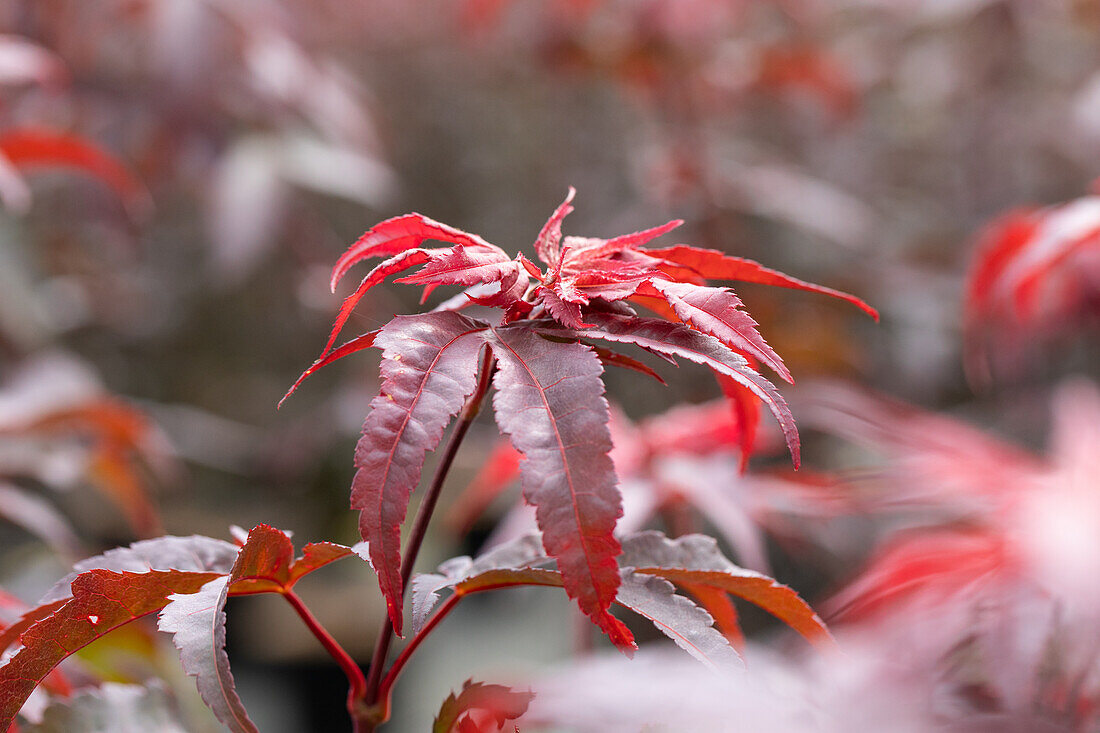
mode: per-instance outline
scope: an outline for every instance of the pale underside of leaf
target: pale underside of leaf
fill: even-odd
[[[622,582],[615,601],[649,620],[678,646],[706,666],[717,671],[726,671],[743,667],[742,660],[724,635],[714,628],[711,616],[691,600],[675,593],[673,584],[659,577],[622,570]]]
[[[169,602],[160,613],[157,627],[162,631],[173,635],[173,643],[179,651],[182,667],[187,674],[194,677],[201,697],[219,720],[235,733],[258,733],[258,729],[249,717],[236,691],[225,648],[226,633],[224,608],[228,594],[228,577],[220,577],[206,584],[197,593],[185,595],[175,594],[169,597]]]

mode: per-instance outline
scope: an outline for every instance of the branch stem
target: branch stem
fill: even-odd
[[[292,590],[287,590],[281,593],[324,648],[340,667],[347,677],[349,682],[348,709],[354,721],[355,717],[354,711],[357,702],[366,692],[366,681],[360,667],[321,624],[304,603]]]
[[[478,414],[481,403],[489,387],[495,361],[490,348],[485,345],[481,363],[477,387],[462,409],[442,454],[428,489],[421,503],[406,545],[401,568],[403,590],[408,587],[414,566],[443,486],[457,452],[469,428]],[[361,733],[369,733],[389,717],[389,695],[381,696],[384,666],[394,637],[392,621],[387,614],[378,635],[366,682],[365,690],[361,698],[366,707],[372,712],[368,720],[362,721]],[[393,680],[388,678],[387,690],[392,686]],[[415,648],[418,642],[409,644]]]

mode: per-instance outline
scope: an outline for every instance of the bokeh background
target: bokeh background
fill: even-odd
[[[844,303],[810,294],[748,286],[736,289],[799,383],[786,390],[805,434],[806,468],[794,475],[766,416],[748,475],[737,474],[735,444],[679,471],[686,485],[707,484],[751,519],[772,573],[801,592],[858,649],[820,707],[873,698],[861,720],[976,724],[1007,720],[1076,731],[1095,724],[1100,516],[1096,464],[1100,212],[1089,193],[1100,168],[1100,5],[1090,0],[449,0],[238,0],[2,0],[0,21],[0,588],[30,603],[78,556],[163,532],[228,537],[228,525],[274,524],[305,540],[356,541],[355,515],[347,509],[355,437],[376,387],[377,357],[365,351],[313,377],[277,412],[278,399],[319,353],[344,290],[329,293],[328,271],[344,248],[376,221],[412,210],[524,252],[571,184],[580,191],[566,233],[606,237],[684,218],[675,240],[753,258],[798,277],[858,294],[882,312],[879,324]],[[577,619],[552,592],[511,592],[466,604],[428,644],[399,687],[393,731],[425,731],[444,696],[468,677],[548,685],[542,706],[522,729],[639,730],[615,704],[582,696],[602,687],[623,702],[643,688],[677,694],[650,660],[626,671],[574,659]],[[230,653],[245,702],[264,731],[341,730],[344,679],[277,599],[239,599],[230,604]],[[348,565],[310,577],[302,592],[334,634],[365,663],[383,607],[369,571]],[[115,680],[164,675],[191,729],[218,730],[191,698],[165,642],[137,632],[115,650],[97,645],[80,662]],[[717,386],[690,367],[662,371],[667,389],[631,372],[609,374],[609,397],[634,421],[718,396]],[[769,684],[803,700],[815,669],[762,615],[743,619]],[[440,518],[422,556],[425,570],[447,557],[477,551],[517,499],[504,494],[462,534]],[[349,323],[356,334],[418,308],[416,289],[398,285],[374,290]],[[498,443],[492,419],[481,419],[463,448],[444,499],[444,513]],[[734,701],[768,721],[760,693],[716,691],[695,706],[718,717],[673,730],[725,730]],[[724,515],[712,506],[686,528],[713,532]],[[906,645],[928,630],[930,608],[941,622],[919,653]],[[913,664],[884,676],[879,665],[902,658]],[[771,720],[772,729],[819,730],[786,721]],[[573,706],[595,715],[552,720]]]

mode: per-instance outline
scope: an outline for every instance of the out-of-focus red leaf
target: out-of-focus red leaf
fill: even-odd
[[[785,92],[792,91],[809,93],[818,96],[825,107],[839,118],[849,117],[856,110],[858,95],[854,79],[836,58],[831,57],[825,50],[807,44],[793,45],[775,45],[765,50],[759,61],[756,84],[765,90]]]
[[[501,685],[488,684],[466,680],[457,696],[452,692],[444,701],[433,725],[432,733],[488,733],[501,730],[505,722],[518,719],[525,713],[530,702],[534,698],[534,693],[516,691]],[[483,719],[484,723],[476,722]]]
[[[49,503],[40,497],[29,493],[15,486],[0,482],[0,516],[21,527],[43,541],[62,557],[75,558],[82,555],[81,544],[72,529],[67,519]]]
[[[608,406],[605,399],[599,359],[588,346],[548,342],[527,326],[495,329],[490,342],[500,365],[493,381],[497,391],[494,404],[498,425],[525,458],[520,467],[525,499],[534,506],[547,552],[558,561],[569,597],[623,650],[633,649],[633,636],[625,626],[607,612],[620,582],[615,558],[621,551],[612,531],[622,512],[613,464],[608,454],[612,447],[608,427]]]
[[[435,448],[448,424],[474,390],[486,326],[454,312],[441,312],[398,317],[381,329],[374,342],[383,350],[381,391],[371,404],[355,454],[356,472],[352,485],[351,506],[360,511],[359,527],[363,538],[369,542],[370,553],[396,634],[401,634],[403,585],[401,576],[400,527],[405,517],[410,496],[418,484],[426,452]]]
[[[465,534],[473,523],[485,510],[496,497],[518,478],[522,456],[507,440],[496,443],[483,463],[479,471],[450,507],[445,521],[447,525],[460,535]]]
[[[917,596],[942,598],[1000,572],[1011,570],[1012,564],[1005,542],[993,534],[981,531],[958,531],[948,529],[915,533],[908,537],[900,538],[879,552],[860,576],[831,600],[829,616],[848,621],[855,621],[888,611]]]
[[[20,36],[4,34],[0,36],[0,84],[11,84],[36,83],[43,85],[58,85],[68,82],[68,73],[63,61],[52,52]]]
[[[81,170],[102,181],[116,192],[133,215],[143,216],[151,204],[148,192],[138,179],[117,158],[91,143],[74,135],[33,128],[7,129],[0,134],[0,153],[21,171],[44,167],[61,167]]]
[[[89,479],[123,511],[135,533],[143,537],[156,536],[161,530],[159,516],[150,498],[145,479],[137,464],[138,456],[150,456],[155,453],[153,446],[154,431],[144,414],[118,400],[104,398],[49,412],[24,422],[0,427],[0,434],[58,436],[78,436],[90,441],[91,459],[89,465]]]
[[[975,256],[968,275],[965,303],[966,366],[971,379],[987,382],[990,377],[989,351],[1018,351],[1041,334],[1044,327],[1060,327],[1093,306],[1096,295],[1096,253],[1100,251],[1100,197],[1086,196],[1058,206],[1014,210],[996,219],[979,234]]]

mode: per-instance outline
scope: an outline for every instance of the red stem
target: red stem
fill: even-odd
[[[459,594],[454,594],[447,599],[432,616],[418,634],[415,635],[397,657],[385,677],[380,684],[378,695],[379,702],[388,717],[393,687],[399,675],[411,656],[423,641],[435,628],[454,608],[464,596]]]
[[[401,566],[403,589],[408,587],[414,566],[443,485],[461,443],[479,411],[482,400],[488,389],[495,361],[490,348],[486,346],[482,359],[477,386],[460,413],[417,514],[406,547]],[[368,733],[389,718],[388,701],[380,707],[383,668],[394,636],[392,621],[387,614],[377,638],[367,678],[365,691],[361,699],[370,713],[361,722],[364,733]]]
[[[282,594],[298,614],[301,619],[345,673],[349,682],[348,706],[350,713],[353,709],[353,703],[362,697],[366,689],[366,682],[362,671],[358,665],[320,623],[300,598],[291,590],[286,590]]]

